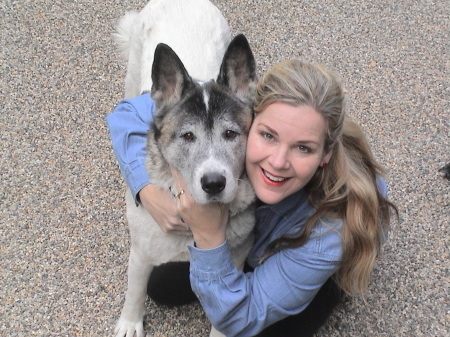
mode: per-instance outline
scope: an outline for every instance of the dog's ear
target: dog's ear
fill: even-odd
[[[184,92],[194,85],[183,64],[174,51],[167,44],[159,43],[156,48],[152,68],[152,88],[151,93],[152,97],[155,102],[157,107],[168,106],[172,106],[180,100]]]
[[[242,34],[235,37],[230,43],[224,56],[217,81],[218,84],[229,88],[242,100],[247,103],[251,103],[253,101],[256,82],[256,65],[254,57],[246,37]]]

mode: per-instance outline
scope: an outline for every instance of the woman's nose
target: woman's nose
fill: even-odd
[[[290,165],[290,163],[288,153],[288,149],[287,149],[283,147],[278,147],[273,149],[271,154],[269,158],[269,162],[271,166],[275,169],[279,170],[288,169]]]

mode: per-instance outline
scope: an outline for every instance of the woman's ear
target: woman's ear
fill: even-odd
[[[329,162],[333,152],[331,149],[330,151],[325,154],[324,155],[322,159],[322,162],[321,166],[323,167],[329,164],[327,163]]]

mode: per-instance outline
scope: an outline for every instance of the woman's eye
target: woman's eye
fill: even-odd
[[[189,142],[191,142],[195,140],[195,137],[193,133],[192,132],[188,132],[184,134],[180,137]]]
[[[309,147],[301,145],[300,146],[299,144],[298,149],[301,153],[310,153],[311,151],[311,149]]]
[[[231,140],[235,139],[238,135],[238,132],[233,131],[231,130],[227,130],[226,132],[225,130],[225,135],[224,135],[226,139]]]
[[[270,141],[274,139],[273,135],[269,133],[263,132],[261,132],[262,137],[265,139]]]

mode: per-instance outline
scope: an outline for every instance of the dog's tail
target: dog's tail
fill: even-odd
[[[133,26],[135,25],[137,18],[139,12],[130,11],[125,14],[120,20],[116,28],[116,32],[113,35],[115,42],[124,58],[127,59],[128,57],[131,43],[131,39],[133,30]]]

